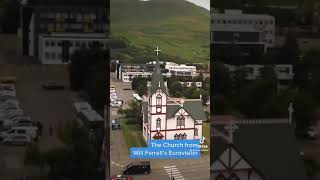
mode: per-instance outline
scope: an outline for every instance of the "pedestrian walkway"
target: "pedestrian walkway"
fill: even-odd
[[[184,178],[179,171],[175,165],[171,166],[165,166],[163,167],[165,171],[168,175],[171,179],[173,176],[174,180],[184,180]]]

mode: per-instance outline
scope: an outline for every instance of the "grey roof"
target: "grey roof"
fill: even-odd
[[[159,88],[168,95],[167,87],[165,86],[161,71],[160,66],[158,59],[157,58],[156,64],[155,64],[151,79],[151,85],[148,90],[150,94],[152,94],[156,92]]]
[[[239,124],[239,129],[234,132],[234,145],[245,157],[250,162],[256,167],[258,171],[262,173],[266,180],[281,180],[285,179],[296,180],[306,180],[307,178],[302,160],[299,154],[299,148],[295,138],[294,132],[290,124]],[[212,145],[215,149],[211,154],[212,162],[214,162],[228,146],[228,143],[222,138],[213,136]],[[214,127],[224,132],[223,126],[217,125]]]
[[[144,120],[143,118],[144,122],[146,122],[148,121],[148,103],[147,102],[143,102],[143,108]]]
[[[195,100],[191,100],[193,101],[185,101],[182,107],[179,105],[173,104],[175,105],[168,105],[167,108],[167,113],[166,115],[167,119],[170,118],[174,117],[174,116],[181,108],[185,109],[191,117],[195,120],[206,120],[207,118],[204,112],[201,100],[197,101]]]

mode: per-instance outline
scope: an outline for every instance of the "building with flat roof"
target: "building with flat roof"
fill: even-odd
[[[69,0],[65,1],[59,0],[53,1],[55,0],[26,0],[21,3],[20,12],[21,19],[18,34],[21,44],[22,54],[26,56],[33,56],[35,57],[44,64],[60,64],[69,63],[71,56],[75,49],[82,47],[88,47],[93,43],[99,44],[103,48],[107,48],[107,40],[109,32],[108,24],[109,20],[109,17],[107,13],[107,4],[102,0],[79,0],[81,1]]]
[[[219,45],[231,45],[235,44],[243,46],[253,47],[260,48],[266,53],[267,49],[274,46],[275,36],[275,19],[273,16],[265,14],[245,14],[240,10],[225,10],[225,13],[215,13],[217,12],[211,14],[211,44],[216,46]]]

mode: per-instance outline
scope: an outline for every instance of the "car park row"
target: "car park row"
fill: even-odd
[[[40,126],[41,126],[39,122],[33,121],[30,116],[26,115],[22,108],[21,110],[20,104],[16,96],[15,83],[0,83],[0,123],[1,127],[0,138],[3,144],[21,145],[25,145],[30,143],[35,140],[38,140]]]

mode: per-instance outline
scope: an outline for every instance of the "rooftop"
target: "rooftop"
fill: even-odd
[[[281,124],[238,124],[238,129],[234,132],[233,139],[233,144],[254,167],[260,172],[266,180],[281,180],[285,179],[296,180],[305,180],[307,179],[303,165],[303,162],[299,154],[299,147],[295,139],[293,129],[290,124]],[[216,161],[219,156],[229,147],[229,143],[223,138],[217,135],[213,136],[212,145],[216,149],[211,154],[212,162]],[[225,134],[224,126],[220,125],[215,125],[215,129]]]

